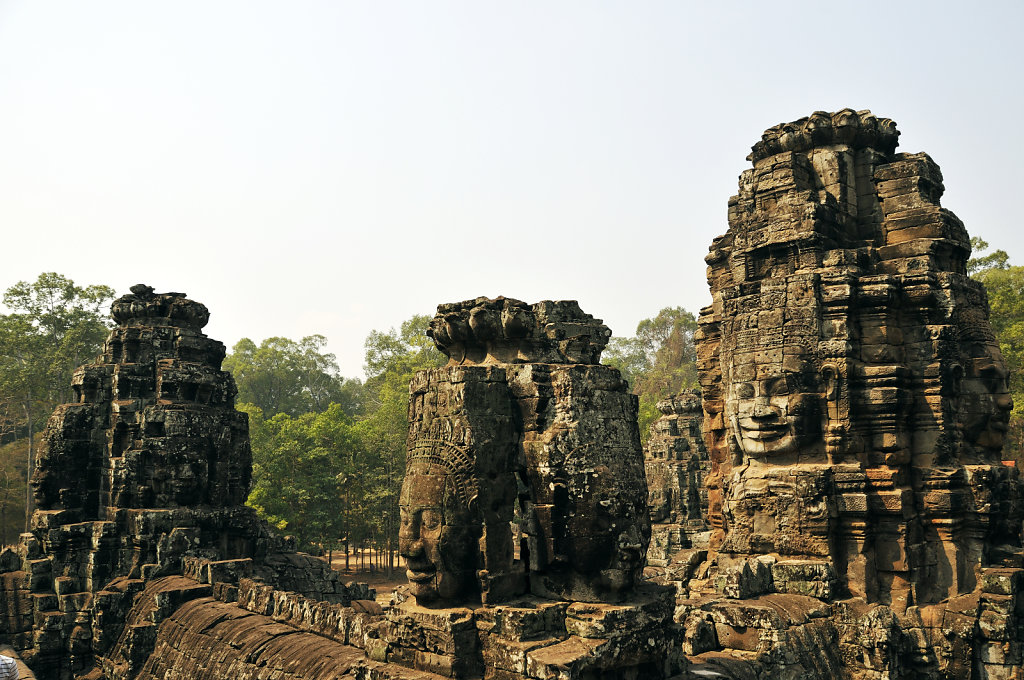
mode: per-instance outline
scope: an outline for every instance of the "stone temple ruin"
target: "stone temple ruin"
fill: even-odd
[[[0,553],[0,643],[7,641],[40,679],[90,678],[255,677],[281,632],[278,619],[298,620],[296,630],[311,628],[311,615],[357,619],[376,607],[366,586],[342,583],[324,562],[300,553],[269,530],[244,503],[249,488],[251,464],[246,416],[234,410],[235,383],[220,367],[226,348],[200,332],[210,317],[206,308],[178,293],[158,294],[141,284],[111,305],[116,323],[97,362],[78,368],[72,381],[77,402],[58,407],[45,428],[33,484],[38,508],[17,550]]]
[[[412,597],[388,610],[381,635],[387,660],[456,677],[517,678],[665,678],[686,666],[670,624],[675,602],[671,589],[643,582],[641,576],[650,535],[643,461],[636,418],[637,402],[616,370],[598,363],[611,331],[572,302],[542,302],[531,306],[513,299],[478,299],[440,306],[428,333],[450,360],[447,366],[418,373],[411,386],[408,468],[402,490],[400,550],[407,561]],[[513,543],[512,523],[521,529],[517,559]]]
[[[707,524],[708,495],[705,482],[710,469],[710,459],[704,443],[702,430],[703,416],[700,391],[691,389],[658,402],[656,406],[662,415],[652,424],[650,436],[645,451],[645,468],[648,487],[648,505],[652,526],[652,536],[646,564],[657,567],[666,567],[671,556],[683,548],[707,548],[710,533]]]
[[[428,333],[450,362],[416,375],[410,387],[407,467],[400,497],[400,547],[410,578],[383,610],[365,586],[341,583],[328,566],[277,537],[243,505],[251,474],[246,419],[233,409],[234,381],[219,368],[225,347],[202,334],[208,310],[183,296],[139,286],[113,304],[114,328],[101,357],[73,377],[77,402],[58,407],[44,433],[34,485],[39,509],[17,549],[0,552],[0,638],[43,679],[351,679],[626,680],[668,678],[929,680],[1024,678],[1022,508],[1017,470],[1000,463],[1010,401],[1006,367],[991,329],[985,290],[965,275],[970,242],[960,220],[939,205],[943,176],[928,155],[896,153],[896,125],[869,113],[846,110],[772,127],[754,147],[729,208],[729,232],[715,240],[706,259],[713,303],[701,312],[697,341],[700,388],[662,400],[646,453],[640,447],[635,398],[616,370],[599,363],[610,330],[574,303],[481,298],[440,306]]]
[[[206,307],[178,293],[157,294],[141,284],[112,305],[116,326],[106,343],[103,356],[74,373],[76,403],[59,406],[47,424],[34,483],[39,509],[18,548],[0,553],[0,638],[42,678],[108,680],[203,678],[333,678],[427,680],[444,677],[533,678],[662,678],[686,667],[669,622],[675,606],[673,589],[641,580],[650,532],[635,400],[616,370],[598,363],[609,329],[570,302],[523,303],[502,298],[442,306],[430,333],[451,359],[449,366],[419,373],[412,385],[407,470],[401,494],[400,548],[407,561],[410,584],[384,613],[365,585],[341,583],[329,567],[278,538],[243,504],[252,471],[245,416],[234,410],[234,381],[220,369],[225,347],[200,333],[208,318]]]
[[[928,154],[895,153],[898,132],[893,121],[846,109],[834,114],[821,113],[769,129],[754,147],[729,208],[729,232],[715,240],[706,259],[713,304],[701,311],[697,340],[707,442],[713,467],[707,481],[712,534],[708,561],[696,567],[683,608],[689,626],[714,623],[718,647],[746,652],[756,667],[817,677],[914,678],[1022,677],[1019,625],[1021,562],[1021,489],[1014,469],[1001,465],[1000,454],[1010,407],[1006,368],[990,326],[985,289],[965,275],[970,241],[959,218],[939,206],[943,176]],[[778,653],[806,645],[822,650],[817,659],[795,663]],[[707,605],[711,585],[729,599]]]

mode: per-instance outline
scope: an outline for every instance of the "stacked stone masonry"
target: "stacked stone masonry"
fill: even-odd
[[[45,679],[300,678],[423,679],[446,677],[534,678],[663,677],[685,666],[677,640],[665,631],[675,603],[670,589],[640,582],[649,529],[635,399],[615,370],[596,363],[610,332],[571,302],[520,303],[498,299],[443,306],[431,332],[454,357],[450,366],[420,375],[412,385],[407,480],[402,492],[403,536],[412,580],[385,615],[366,586],[342,583],[322,561],[295,551],[243,506],[251,472],[245,417],[233,410],[234,385],[220,367],[224,347],[199,332],[209,316],[203,306],[176,293],[159,295],[141,284],[112,307],[117,322],[100,359],[75,373],[76,403],[57,408],[46,429],[34,483],[39,510],[17,549],[0,553],[0,636]],[[437,540],[426,557],[422,546],[433,529]],[[417,578],[416,569],[431,570],[429,579]]]

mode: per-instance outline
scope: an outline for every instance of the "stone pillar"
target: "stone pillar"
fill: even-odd
[[[598,363],[610,332],[600,321],[583,313],[575,302],[542,302],[531,306],[513,299],[480,299],[441,306],[429,330],[439,349],[451,357],[447,367],[419,373],[412,383],[408,448],[410,465],[403,490],[403,554],[422,570],[409,567],[417,600],[448,606],[479,595],[485,604],[498,602],[526,589],[542,597],[598,602],[616,601],[628,597],[641,572],[650,532],[645,503],[647,494],[636,422],[637,402],[616,370]],[[439,506],[452,500],[441,496],[444,484],[466,487],[460,511],[452,507],[479,542],[480,551],[454,546],[448,556],[443,548],[428,561],[415,506]],[[432,579],[441,560],[479,571],[479,584],[456,589],[450,597],[418,586]],[[416,482],[423,474],[420,451],[432,456],[460,482]],[[524,536],[521,546],[522,565],[513,564],[510,525],[517,502]]]

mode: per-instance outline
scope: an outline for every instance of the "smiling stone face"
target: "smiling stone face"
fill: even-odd
[[[473,596],[478,557],[476,544],[480,534],[480,525],[468,501],[465,484],[451,468],[427,457],[410,457],[399,501],[400,517],[399,552],[406,561],[411,590],[419,604],[428,606],[454,603]]]
[[[733,361],[728,391],[727,408],[731,430],[743,455],[758,459],[793,453],[821,439],[821,398],[817,390],[813,368],[799,358],[787,363],[758,360],[757,354],[737,354]]]

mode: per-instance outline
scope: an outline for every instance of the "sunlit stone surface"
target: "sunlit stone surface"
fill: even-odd
[[[985,291],[965,274],[970,240],[959,218],[939,206],[943,176],[929,155],[896,153],[896,124],[865,112],[843,111],[812,116],[769,129],[754,148],[729,206],[729,231],[715,240],[706,259],[713,303],[702,311],[697,341],[707,440],[713,468],[708,480],[711,560],[700,566],[692,554],[677,555],[677,587],[691,597],[712,591],[743,601],[777,593],[814,600],[787,604],[784,618],[751,636],[752,621],[731,604],[700,605],[682,599],[680,612],[695,633],[701,620],[714,625],[719,647],[767,652],[766,634],[785,635],[796,648],[809,643],[802,618],[817,619],[813,645],[824,652],[796,666],[818,678],[841,672],[854,677],[1020,677],[1016,606],[1020,576],[1020,488],[1015,470],[999,462],[1010,407],[1006,369],[990,327]]]
[[[772,127],[755,146],[729,209],[729,232],[715,240],[707,258],[712,304],[702,311],[697,339],[701,394],[685,393],[665,400],[645,460],[636,426],[636,400],[616,370],[599,363],[610,330],[573,303],[481,298],[440,306],[429,331],[449,365],[417,374],[411,385],[406,473],[400,495],[401,545],[410,577],[384,612],[364,585],[344,584],[321,562],[293,550],[244,507],[251,471],[245,418],[233,409],[233,380],[219,368],[225,348],[201,333],[208,311],[183,295],[138,286],[112,306],[117,324],[100,358],[75,373],[76,403],[58,407],[43,434],[35,485],[39,509],[17,549],[0,552],[0,639],[46,680],[294,679],[429,680],[445,677],[497,680],[634,680],[648,678],[936,680],[1023,678],[1021,492],[1016,470],[999,462],[1010,408],[1006,367],[991,329],[984,289],[965,275],[970,242],[961,222],[938,202],[944,188],[938,166],[925,154],[897,154],[894,122],[845,109]]]

